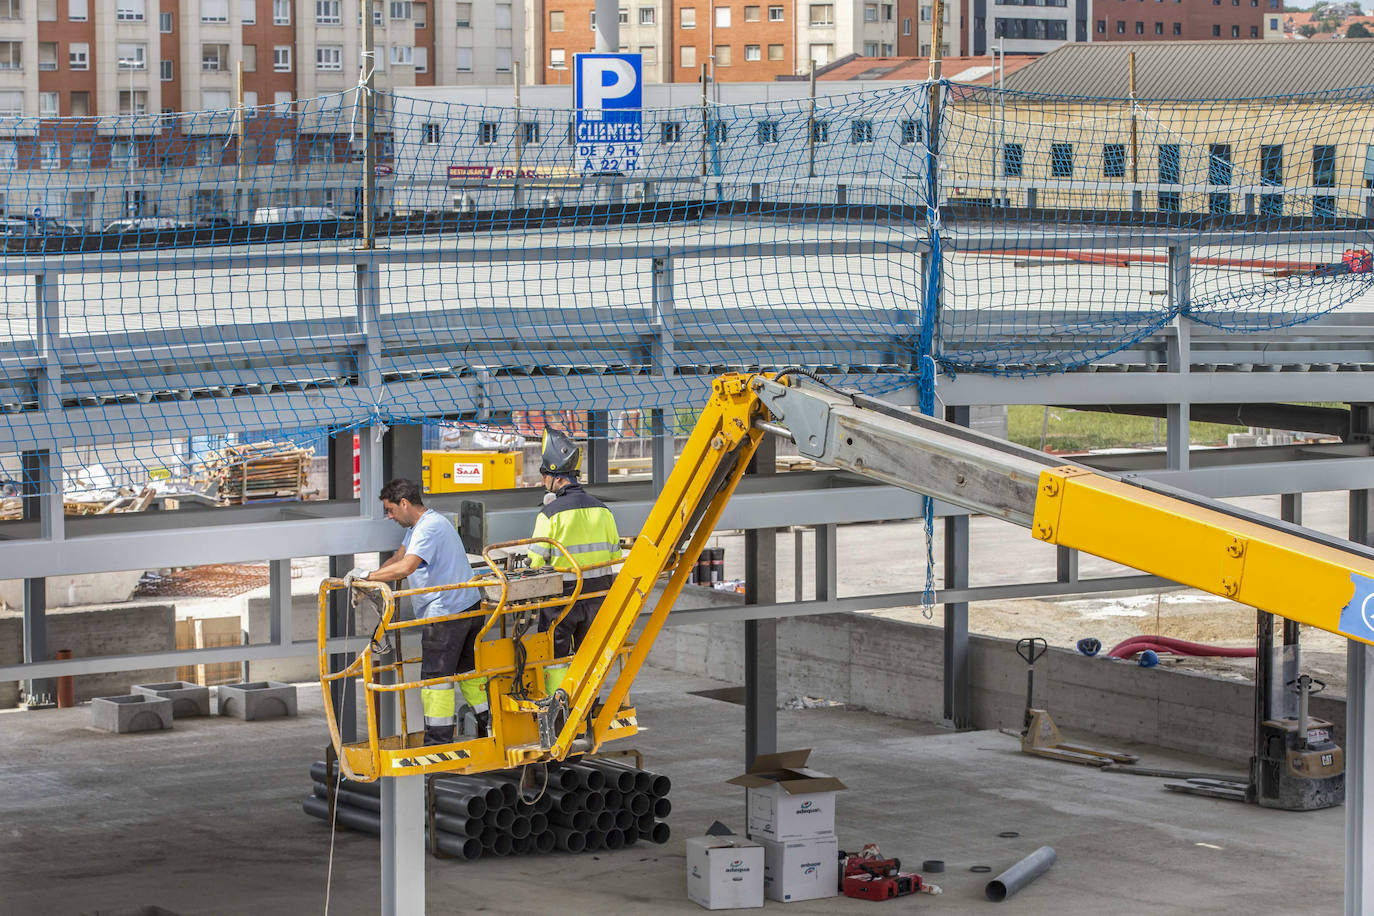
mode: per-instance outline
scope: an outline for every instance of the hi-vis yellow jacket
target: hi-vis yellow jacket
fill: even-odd
[[[582,567],[621,558],[619,537],[613,515],[602,502],[584,491],[579,483],[573,482],[566,486],[557,497],[542,508],[536,520],[532,536],[550,538],[562,544]],[[530,547],[529,560],[531,568],[540,568],[550,563],[557,569],[570,569],[567,559],[548,545],[537,544]],[[613,571],[609,566],[589,572],[590,576],[610,575]]]

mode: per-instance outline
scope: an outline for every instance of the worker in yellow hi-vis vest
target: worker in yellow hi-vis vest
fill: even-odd
[[[543,484],[549,495],[535,522],[533,536],[551,538],[564,546],[580,567],[620,559],[621,553],[615,519],[605,504],[584,490],[578,480],[582,452],[565,433],[549,430],[543,435],[540,470]],[[573,654],[587,632],[603,600],[603,595],[578,600],[554,632],[553,647],[555,657],[563,658]],[[529,560],[532,569],[551,564],[556,569],[570,570],[567,558],[545,543],[531,546]],[[614,567],[606,566],[584,573],[582,593],[605,592],[614,580]],[[568,671],[567,663],[545,667],[545,691],[551,695],[561,684]],[[541,610],[541,629],[547,630],[562,609],[555,607]],[[569,572],[564,575],[564,595],[571,594],[577,578]]]

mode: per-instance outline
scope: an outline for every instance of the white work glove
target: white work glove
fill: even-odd
[[[346,588],[351,588],[355,580],[361,579],[365,580],[370,572],[360,567],[355,567],[348,572],[344,578]]]

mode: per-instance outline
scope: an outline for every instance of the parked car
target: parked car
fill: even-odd
[[[131,233],[169,231],[177,230],[177,224],[174,219],[163,217],[137,217],[127,219],[117,220],[107,225],[103,231],[107,233]]]
[[[338,213],[331,207],[293,206],[291,207],[271,207],[257,208],[254,212],[252,222],[256,224],[274,224],[308,222],[334,221],[339,219]]]
[[[192,229],[212,229],[229,228],[234,224],[227,217],[216,215],[203,215],[192,220],[181,224],[181,228]]]

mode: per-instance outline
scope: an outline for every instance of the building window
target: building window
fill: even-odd
[[[202,44],[201,70],[207,72],[216,72],[226,70],[228,66],[229,45],[225,44]]]
[[[229,5],[228,0],[201,0],[201,22],[206,23],[226,23],[228,19],[228,11]]]
[[[1175,36],[1181,35],[1181,23],[1176,22],[1172,24],[1172,31]]]
[[[1100,19],[1096,21],[1096,30],[1097,34],[1105,34],[1107,25],[1106,20]]]
[[[565,17],[563,11],[550,11],[549,16],[549,28],[550,32],[564,32]]]
[[[1336,174],[1336,147],[1332,145],[1314,145],[1312,149],[1312,187],[1334,187]]]
[[[830,43],[813,43],[808,45],[809,58],[812,64],[818,68],[828,65],[834,58],[834,45]]]
[[[57,92],[39,92],[39,118],[56,118],[60,116],[59,107],[60,94]]]
[[[1161,36],[1164,34],[1164,24],[1161,22],[1155,22],[1154,25],[1154,34]]]
[[[1157,208],[1160,212],[1171,213],[1176,213],[1181,212],[1181,198],[1179,192],[1175,191],[1159,191],[1157,195]]]
[[[521,126],[522,130],[522,141],[523,145],[535,145],[541,143],[541,130],[538,122],[522,122]]]
[[[462,29],[471,28],[472,3],[468,2],[459,2],[456,6],[456,27]]]
[[[291,72],[292,68],[292,47],[289,45],[276,45],[273,49],[273,68],[275,72]]]
[[[715,12],[715,27],[720,28],[727,28],[731,26],[731,9],[728,7],[716,7]]]
[[[173,32],[174,28],[174,14],[169,11],[159,13],[159,30],[161,34],[169,34]]]
[[[170,82],[174,80],[174,72],[175,64],[173,60],[164,59],[160,61],[160,80],[163,82]]]
[[[494,122],[481,122],[479,126],[478,137],[479,144],[488,145],[495,143],[499,135],[498,124]]]
[[[338,46],[316,46],[316,70],[325,72],[342,70],[342,48]]]
[[[70,114],[74,117],[86,117],[90,115],[90,91],[72,91],[70,98]]]
[[[17,143],[14,141],[0,141],[0,170],[9,171],[14,171],[17,167]]]
[[[833,26],[834,22],[834,5],[831,3],[820,4],[814,3],[809,6],[809,24],[814,27],[817,26]]]
[[[51,142],[40,143],[40,168],[46,170],[53,170],[62,168],[61,147],[59,143]]]
[[[728,140],[729,131],[726,123],[720,120],[715,120],[711,122],[708,131],[708,141],[715,145],[724,145]]]
[[[1220,37],[1221,33],[1221,28],[1219,24],[1214,24],[1212,27],[1212,33],[1213,37]]]
[[[70,155],[70,161],[72,169],[89,169],[91,166],[91,155],[92,145],[89,143],[74,143],[71,148]]]
[[[907,119],[901,122],[901,143],[904,145],[913,145],[921,142],[922,135],[921,126],[915,119]]]
[[[513,63],[513,53],[511,48],[495,48],[495,68],[496,72],[511,72]]]
[[[696,68],[696,48],[693,46],[682,46],[680,49],[680,66],[684,68]]]
[[[0,92],[0,117],[20,117],[24,115],[24,94],[22,90],[6,90]]]
[[[1056,142],[1051,145],[1051,177],[1064,178],[1073,177],[1073,144],[1064,142]]]
[[[696,25],[696,12],[695,8],[684,7],[680,11],[680,27],[683,29],[694,29]]]
[[[131,93],[127,90],[121,90],[118,94],[118,113],[122,115],[141,115],[147,113],[147,92],[143,90],[136,90]]]
[[[241,24],[256,24],[256,0],[240,0],[240,14]]]
[[[403,45],[392,45],[390,51],[390,61],[392,66],[414,66],[414,51],[413,46]]]
[[[428,3],[424,2],[414,2],[412,8],[413,22],[416,29],[424,29],[428,28]]]
[[[68,7],[68,20],[74,22],[83,21],[87,21],[88,15],[88,0],[69,0]],[[18,6],[17,2],[13,5]]]
[[[1276,31],[1279,29],[1278,20],[1276,17],[1271,17],[1269,21],[1269,26],[1270,30]]]
[[[1208,204],[1209,212],[1214,215],[1224,215],[1231,213],[1231,194],[1220,192],[1211,192],[1208,196]]]
[[[1062,20],[1054,20],[1030,18],[1018,18],[1008,19],[999,17],[995,19],[994,30],[996,38],[1004,38],[1038,40],[1066,40],[1067,32],[1067,23]],[[1118,30],[1124,33],[1125,22],[1118,22]]]
[[[878,3],[865,3],[863,7],[863,22],[875,23],[879,21],[878,12]]]
[[[120,21],[143,21],[145,17],[145,7],[144,0],[117,0],[116,18]]]
[[[1181,163],[1180,156],[1180,146],[1176,144],[1162,144],[1157,147],[1158,165],[1158,181],[1162,184],[1180,184]]]
[[[1237,25],[1231,25],[1231,38],[1240,38],[1240,27]]]
[[[768,47],[768,60],[776,62],[785,60],[785,46],[782,44],[770,44]]]
[[[146,70],[146,46],[141,43],[119,43],[117,47],[118,70]],[[0,52],[0,61],[4,59]],[[0,63],[0,68],[4,65]]]
[[[828,143],[829,138],[829,125],[828,121],[820,120],[812,123],[811,130],[811,143],[816,144]]]
[[[1261,184],[1271,186],[1282,186],[1284,181],[1283,174],[1283,145],[1261,145],[1260,150],[1260,176]]]
[[[868,57],[874,57],[878,56],[878,42],[874,41],[867,41],[863,43],[863,56]]]
[[[872,143],[874,134],[872,121],[867,119],[857,119],[851,122],[851,133],[850,142],[853,144]]]
[[[761,22],[761,6],[745,6],[743,13],[745,22]]]
[[[731,46],[727,45],[716,45],[713,59],[716,67],[726,67],[731,66],[732,61]]]
[[[278,113],[289,113],[292,105],[293,100],[291,91],[275,91],[273,106]]]
[[[682,126],[681,122],[672,121],[660,123],[660,143],[675,143],[681,141],[681,136]]]
[[[911,21],[910,17],[903,18],[902,27],[902,34],[904,37],[908,37],[912,34],[911,29]]]
[[[746,62],[756,62],[761,60],[761,45],[745,45],[745,58]]]
[[[1126,25],[1124,21],[1118,20],[1116,23],[1116,32],[1119,34],[1125,34],[1126,30]]]
[[[315,0],[315,18],[317,24],[326,25],[336,25],[341,23],[340,0]]]
[[[550,67],[553,69],[566,69],[566,49],[559,48],[557,49],[550,49]]]
[[[760,145],[777,143],[779,136],[778,122],[774,121],[760,121],[757,125],[757,141]]]
[[[648,26],[656,24],[656,8],[652,7],[639,7],[639,24],[642,26]]]
[[[1259,31],[1259,26],[1250,26],[1250,38],[1255,39],[1260,38]]]
[[[1337,216],[1336,207],[1336,200],[1335,196],[1319,195],[1313,197],[1312,201],[1313,209],[1313,216],[1317,218],[1333,218]]]
[[[1004,178],[1020,178],[1023,174],[1023,146],[1019,143],[1006,143],[1003,147],[1003,162]]]
[[[424,46],[417,46],[413,48],[413,64],[415,73],[424,73],[428,72],[428,48]]]
[[[1211,144],[1209,148],[1208,173],[1208,181],[1209,185],[1223,186],[1230,185],[1232,181],[1232,152],[1230,144]]]
[[[422,132],[421,145],[432,145],[441,143],[442,131],[442,124],[435,122],[425,122],[422,127]]]
[[[1135,34],[1141,35],[1145,33],[1144,24],[1142,21],[1135,21]]]
[[[784,7],[779,5],[770,5],[768,9],[769,19],[770,22],[784,22]]]
[[[394,21],[408,21],[412,19],[413,13],[413,6],[410,0],[391,0],[389,7],[389,18]]]
[[[291,23],[291,13],[292,5],[291,0],[273,0],[273,24],[280,26],[289,26]]]
[[[1126,165],[1125,144],[1112,143],[1103,145],[1103,176],[1110,178],[1121,178],[1126,176]]]
[[[69,43],[69,69],[75,71],[84,71],[89,70],[89,43]]]

